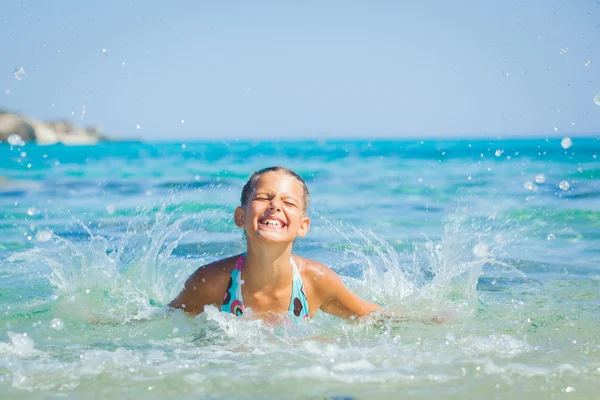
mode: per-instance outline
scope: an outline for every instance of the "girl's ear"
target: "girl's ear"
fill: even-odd
[[[310,228],[310,218],[306,217],[302,217],[300,221],[299,229],[297,235],[300,237],[304,237],[308,232]]]
[[[234,221],[236,225],[240,228],[243,228],[245,224],[245,209],[241,207],[237,207],[234,213]]]

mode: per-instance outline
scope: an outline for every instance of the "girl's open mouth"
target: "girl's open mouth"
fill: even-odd
[[[259,224],[263,227],[269,228],[273,228],[278,229],[283,228],[286,226],[285,222],[278,218],[274,217],[264,217],[259,220]]]

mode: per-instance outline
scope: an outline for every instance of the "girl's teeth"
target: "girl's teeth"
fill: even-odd
[[[274,226],[281,227],[281,225],[279,221],[273,220],[266,220],[265,223],[265,225],[270,226]]]

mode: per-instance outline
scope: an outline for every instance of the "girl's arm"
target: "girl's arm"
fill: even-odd
[[[363,317],[376,310],[379,309],[379,305],[363,299],[348,289],[344,284],[339,276],[333,270],[319,264],[321,272],[315,281],[317,283],[316,289],[322,299],[320,309],[325,312],[342,318],[353,319]]]
[[[174,308],[180,308],[191,314],[196,315],[204,311],[205,306],[211,304],[220,305],[222,302],[229,276],[228,259],[201,267],[194,272],[186,281],[182,290],[167,306]]]
[[[205,305],[208,304],[203,295],[203,291],[199,290],[197,283],[200,282],[198,278],[198,271],[197,271],[187,279],[182,290],[167,306],[174,308],[179,308],[194,315],[198,314],[203,311]]]

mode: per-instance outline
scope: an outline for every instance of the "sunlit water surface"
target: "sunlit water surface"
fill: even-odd
[[[198,398],[296,398],[300,399],[457,398],[529,399],[534,398],[597,398],[600,388],[600,163],[599,139],[573,139],[572,146],[559,140],[496,141],[209,143],[165,144],[114,143],[90,147],[0,145],[0,398]],[[360,295],[384,306],[380,314],[355,323],[320,314],[308,323],[268,325],[250,316],[237,318],[211,307],[195,318],[164,308],[190,273],[203,264],[245,250],[242,236],[231,220],[245,179],[256,169],[281,164],[302,174],[312,193],[312,229],[306,238],[296,241],[295,253],[328,264]],[[430,323],[433,317],[445,318],[445,324]]]

